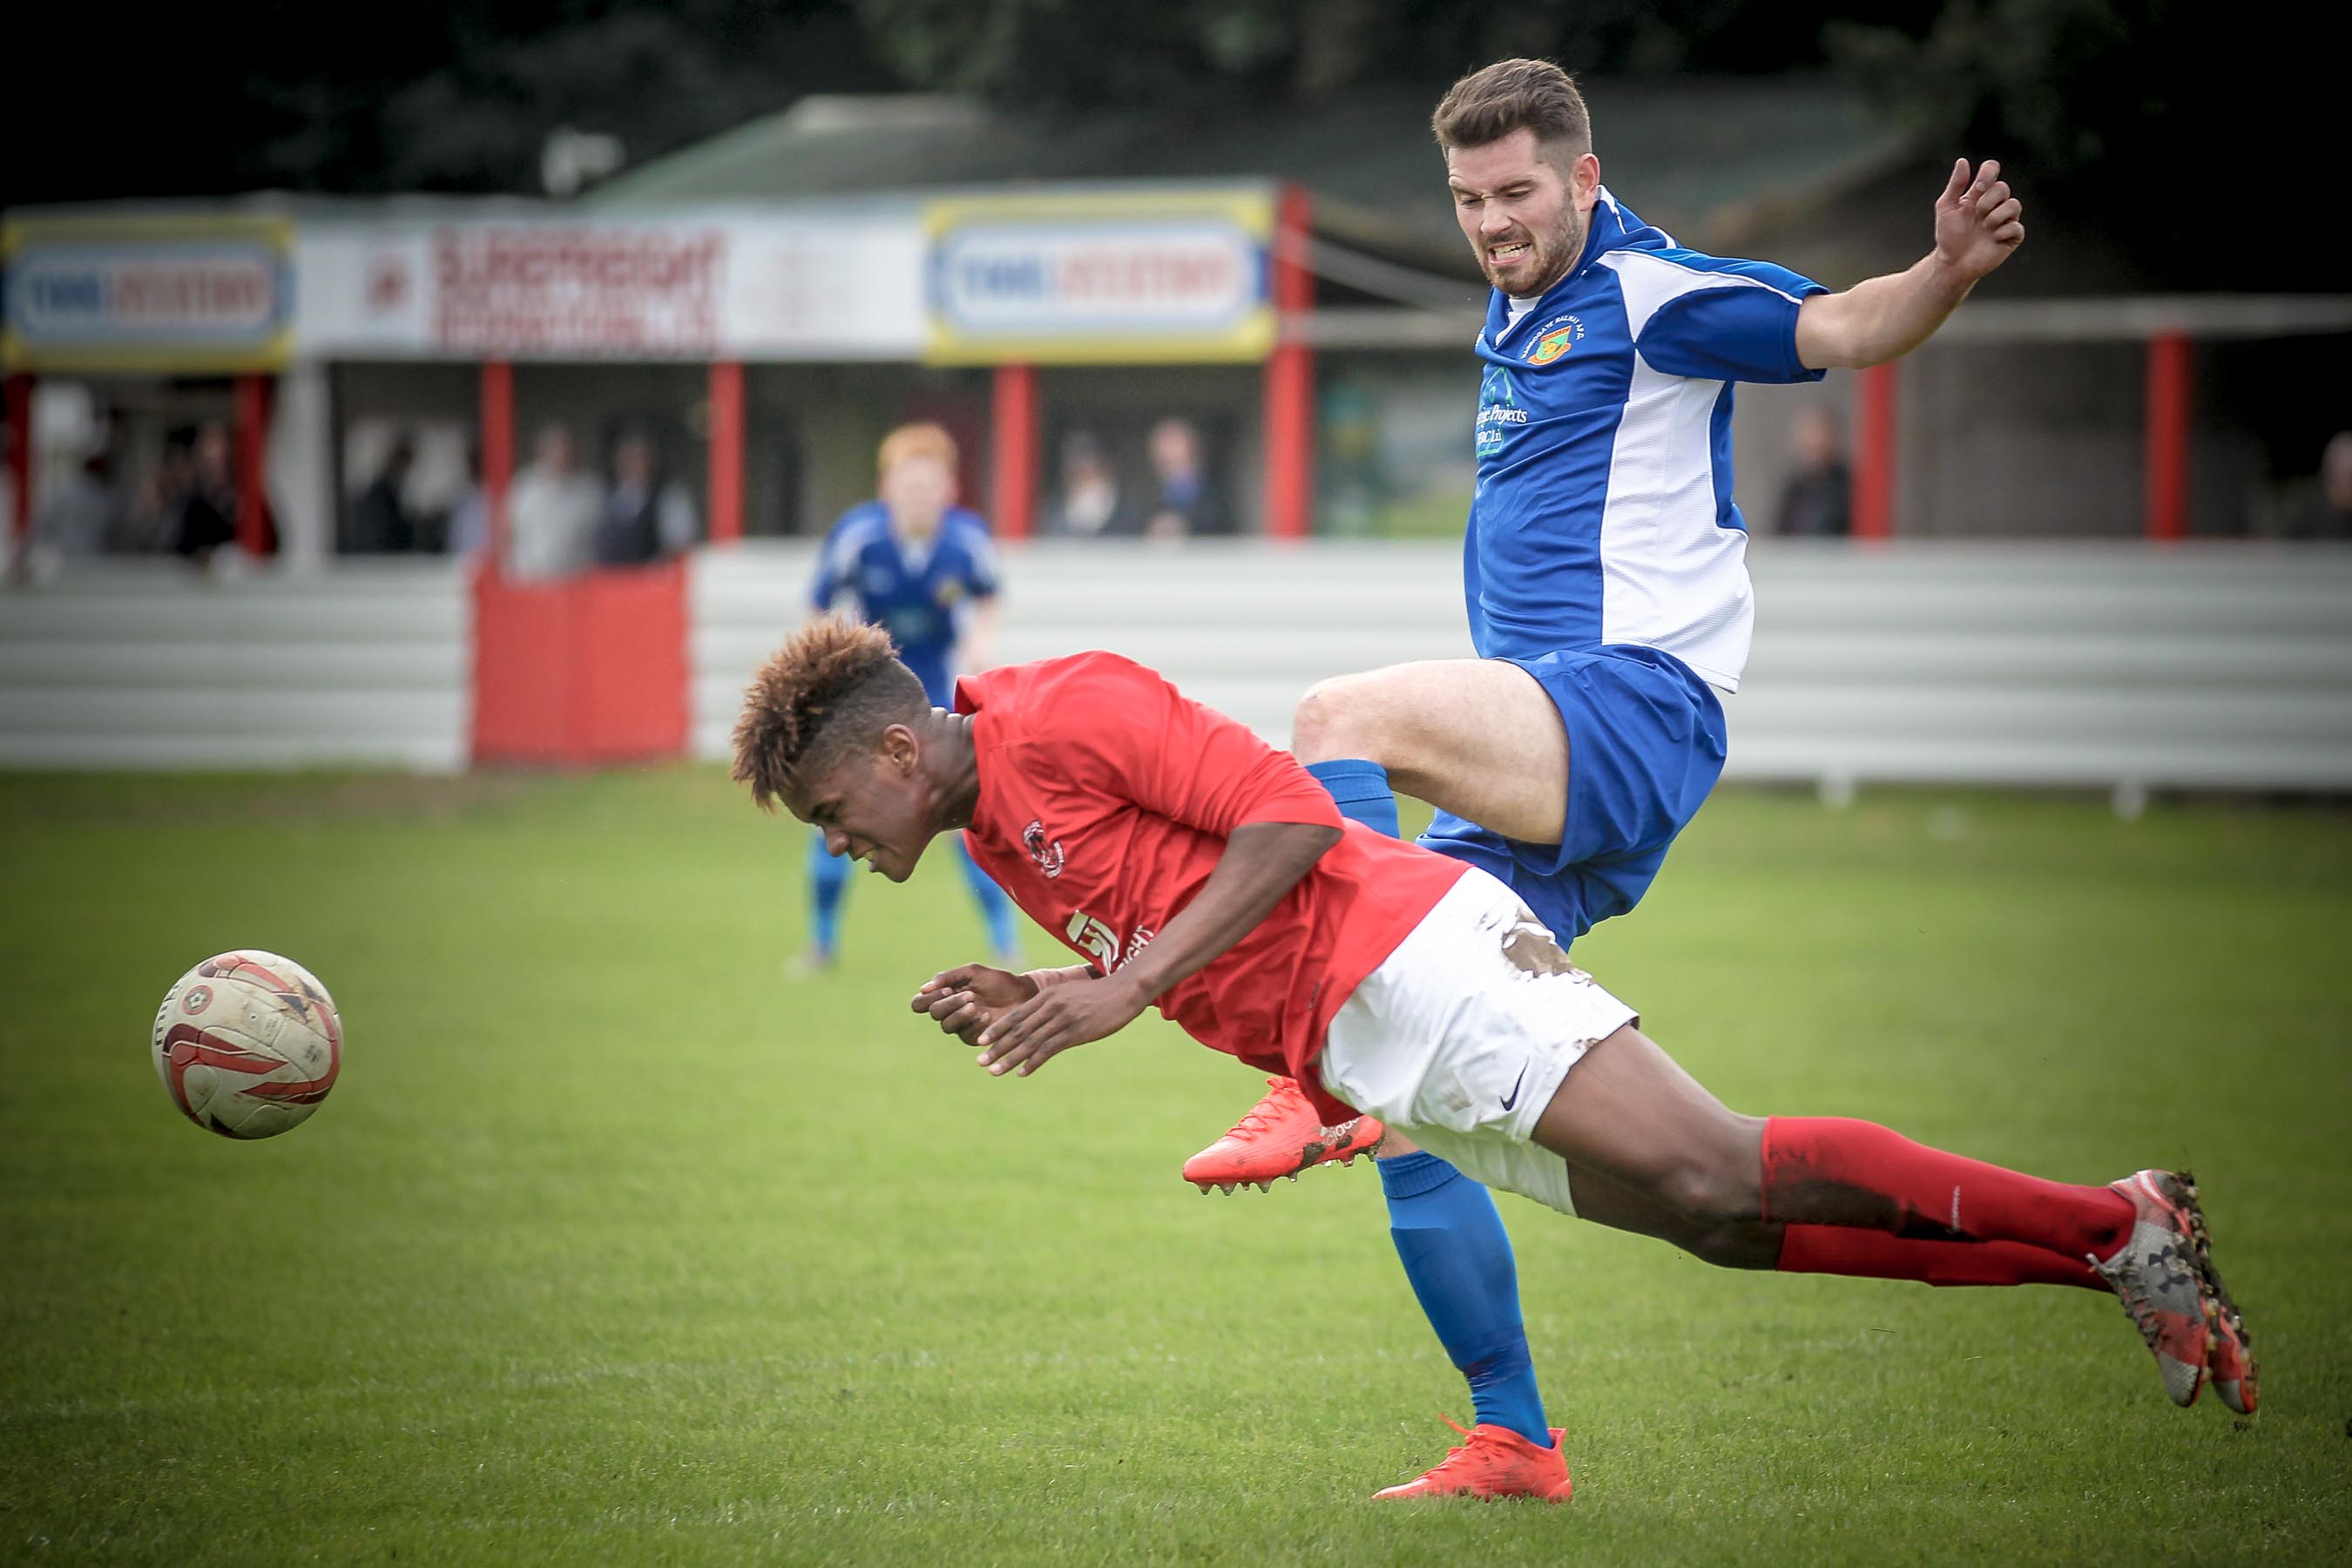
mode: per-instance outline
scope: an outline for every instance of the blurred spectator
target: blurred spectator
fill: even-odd
[[[1783,535],[1843,537],[1851,533],[1851,472],[1844,455],[1843,431],[1835,416],[1826,408],[1808,407],[1800,414],[1795,429],[1795,447],[1799,463],[1783,488],[1777,521],[1778,531]]]
[[[181,514],[193,481],[193,461],[187,446],[176,439],[166,441],[158,465],[141,482],[125,529],[126,551],[140,553],[168,552],[175,548],[179,536]]]
[[[488,497],[482,483],[482,455],[478,440],[468,440],[466,450],[467,481],[453,503],[447,521],[446,547],[449,554],[459,559],[469,559],[484,550],[488,535]]]
[[[2319,491],[2296,519],[2291,533],[2294,537],[2320,540],[2352,540],[2352,431],[2344,431],[2332,437],[2323,451]]]
[[[120,491],[111,482],[111,462],[105,452],[92,452],[36,512],[32,532],[32,546],[60,561],[84,559],[122,551],[129,542],[129,510]]]
[[[575,574],[588,566],[604,501],[602,487],[593,477],[577,471],[575,446],[566,426],[551,423],[541,428],[535,442],[533,461],[515,476],[508,501],[508,570],[517,580],[550,580]]]
[[[1087,431],[1074,431],[1062,442],[1060,489],[1048,525],[1051,532],[1076,537],[1128,534],[1138,532],[1135,517],[1120,494],[1117,475],[1097,438]]]
[[[185,489],[179,505],[177,529],[172,544],[176,552],[195,562],[207,562],[216,550],[236,541],[238,501],[232,479],[230,434],[220,421],[208,421],[197,429],[190,452]]]
[[[1230,521],[1222,501],[1204,478],[1199,434],[1188,420],[1168,416],[1153,426],[1148,439],[1149,457],[1159,489],[1145,531],[1149,536],[1161,539],[1230,532]]]
[[[688,549],[699,534],[698,521],[692,500],[681,484],[664,477],[655,444],[641,433],[623,435],[614,450],[614,483],[604,502],[594,540],[595,563],[607,567],[643,564]]]
[[[349,547],[352,553],[409,552],[417,547],[416,521],[405,497],[406,487],[416,458],[415,439],[404,431],[394,438],[379,473],[360,498],[352,517]]]

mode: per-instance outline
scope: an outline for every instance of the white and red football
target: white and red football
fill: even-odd
[[[307,969],[281,956],[257,949],[225,952],[194,966],[167,994],[154,1021],[151,1045],[154,1064],[165,1089],[181,1111],[196,1124],[226,1137],[247,1140],[276,1136],[307,1121],[334,1085],[341,1065],[341,1019],[326,989]]]

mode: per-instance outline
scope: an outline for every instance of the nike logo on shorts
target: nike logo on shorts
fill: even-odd
[[[1523,1065],[1521,1071],[1511,1090],[1501,1101],[1501,1109],[1507,1112],[1514,1109],[1523,1085],[1527,1068]]]

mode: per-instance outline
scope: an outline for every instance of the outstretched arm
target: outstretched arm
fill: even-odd
[[[1217,865],[1195,899],[1134,959],[1108,975],[1045,986],[979,1032],[980,1063],[997,1076],[1011,1071],[1024,1076],[1064,1049],[1106,1037],[1130,1023],[1156,998],[1225,953],[1263,921],[1342,835],[1340,829],[1313,823],[1257,822],[1235,827]]]
[[[2023,239],[2022,206],[2000,177],[2000,163],[1988,159],[1970,178],[1968,162],[1959,159],[1935,208],[1935,245],[1929,255],[1904,272],[1870,279],[1845,291],[1807,298],[1797,315],[1795,345],[1800,361],[1807,369],[1867,368],[1907,354],[1934,334],[1975,286],[2012,254]]]

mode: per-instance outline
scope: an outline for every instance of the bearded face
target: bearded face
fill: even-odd
[[[1531,131],[1523,129],[1484,147],[1449,149],[1446,155],[1457,220],[1490,285],[1522,298],[1540,294],[1568,274],[1581,255],[1598,185],[1598,163],[1589,153],[1578,158],[1565,174],[1546,153]]]

